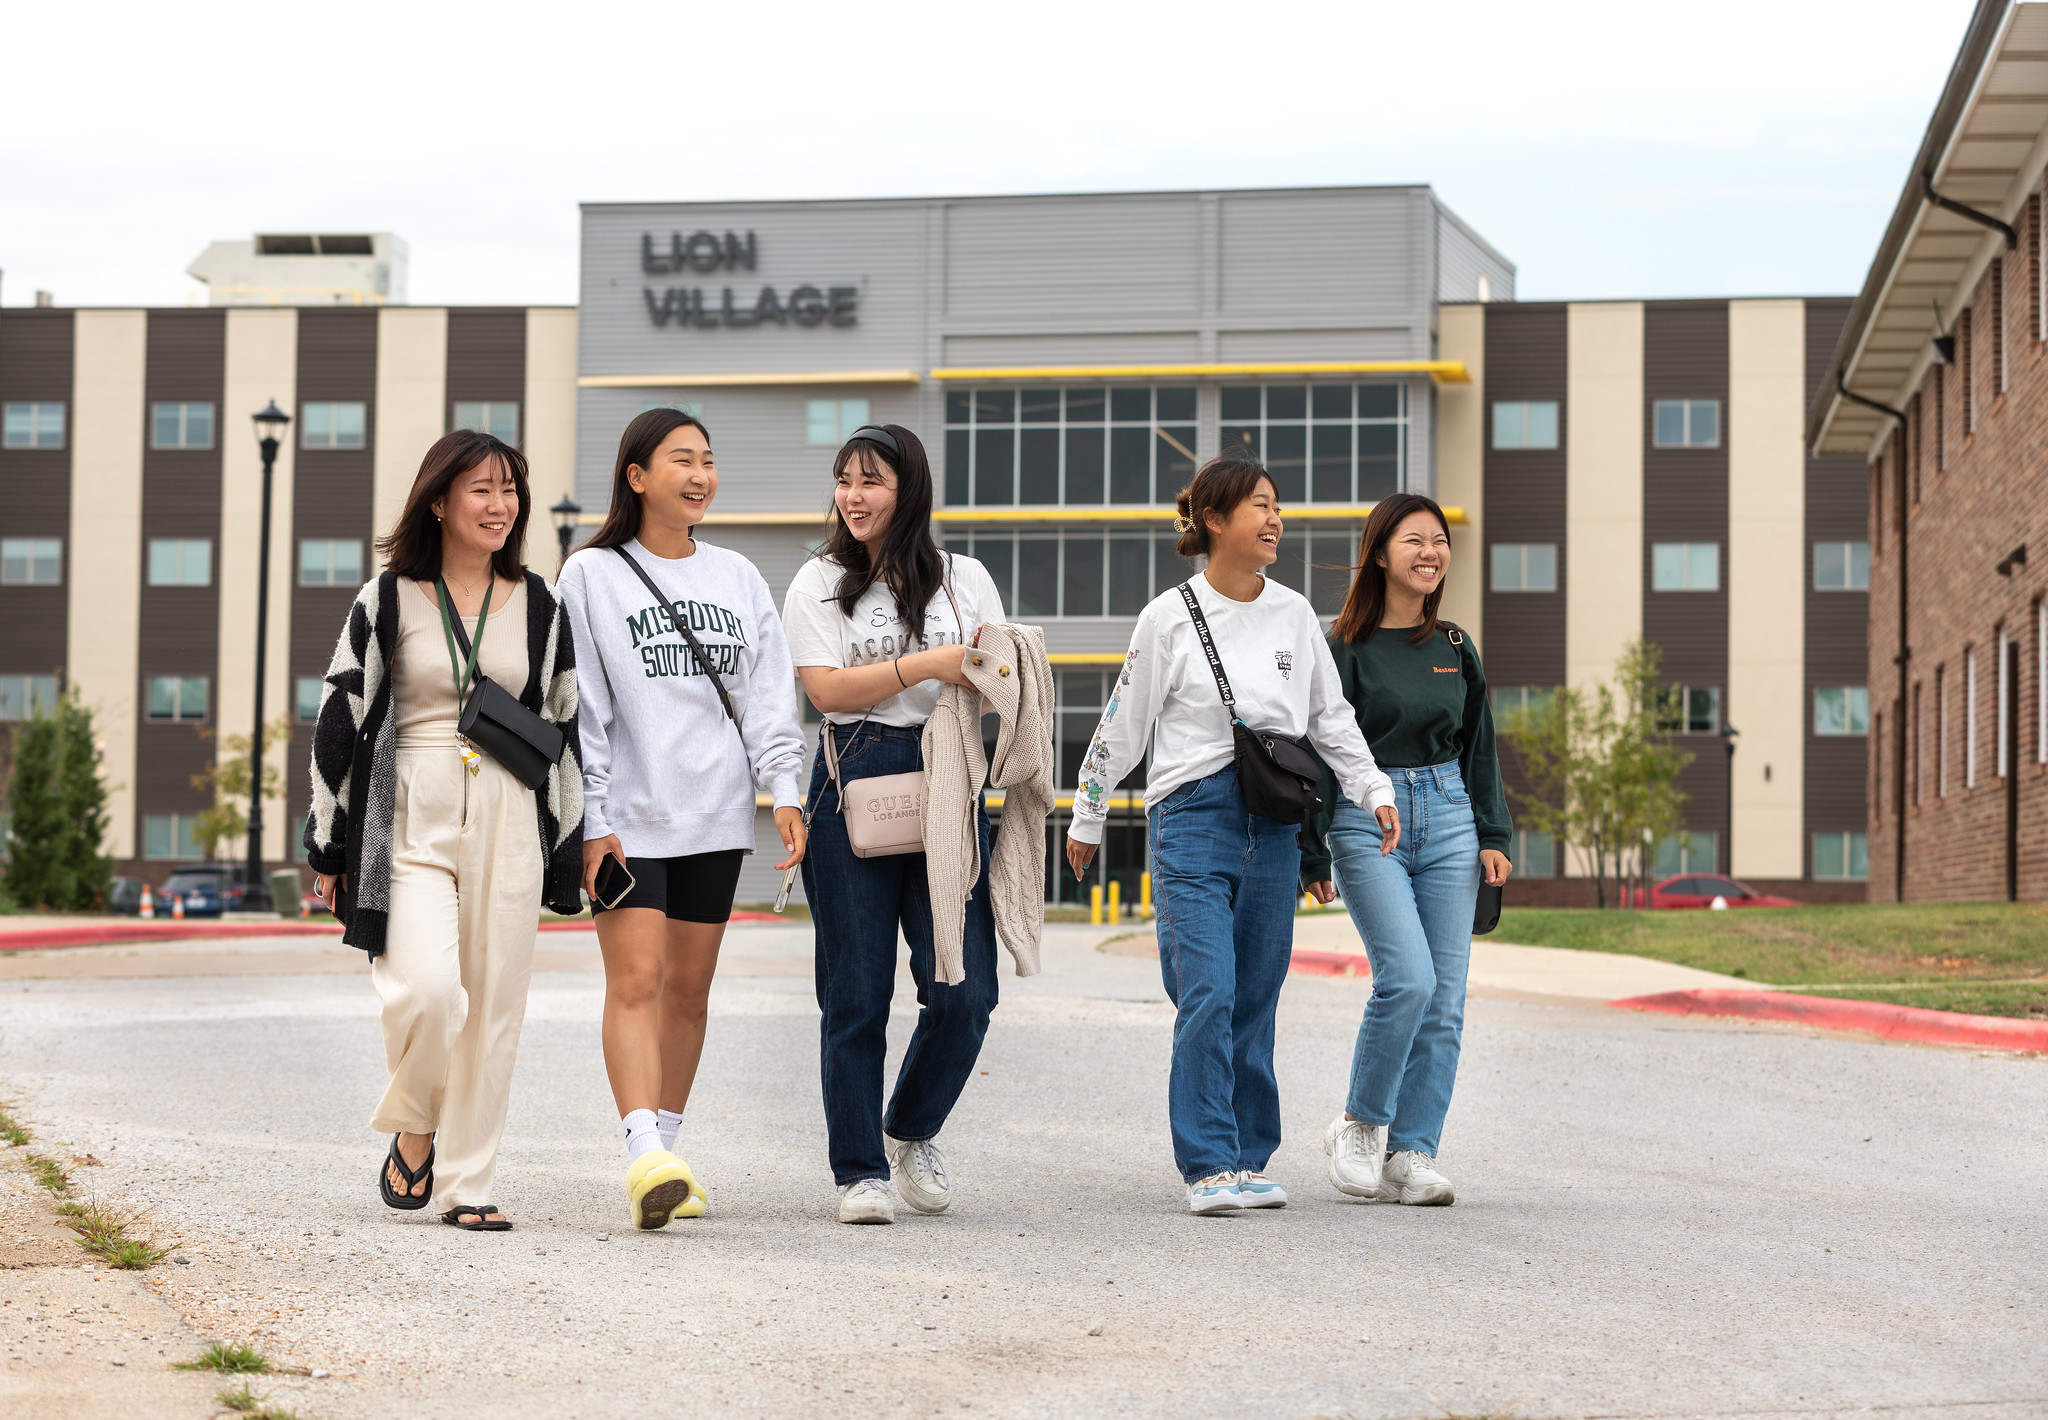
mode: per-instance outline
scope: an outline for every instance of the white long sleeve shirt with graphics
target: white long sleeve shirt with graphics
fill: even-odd
[[[798,717],[793,669],[775,602],[758,570],[742,555],[698,541],[691,557],[669,560],[654,556],[636,540],[626,547],[673,604],[665,607],[612,549],[585,548],[568,559],[557,585],[576,641],[586,840],[617,834],[630,857],[671,857],[754,847],[755,792],[772,793],[776,807],[800,806],[805,740]],[[737,730],[675,622],[685,616],[733,700]]]
[[[1080,770],[1070,836],[1080,842],[1099,844],[1111,791],[1144,757],[1149,735],[1153,752],[1144,801],[1148,808],[1180,786],[1229,765],[1235,752],[1231,721],[1182,595],[1176,587],[1156,598],[1141,611],[1125,661]],[[1391,781],[1378,767],[1358,727],[1318,620],[1304,596],[1269,580],[1253,602],[1236,602],[1219,594],[1201,574],[1191,580],[1235,700],[1238,717],[1255,730],[1309,740],[1334,772],[1345,796],[1369,811],[1394,803]]]

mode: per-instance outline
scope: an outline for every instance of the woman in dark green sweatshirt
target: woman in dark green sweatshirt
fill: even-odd
[[[1512,826],[1504,798],[1484,674],[1470,637],[1437,617],[1451,556],[1447,519],[1433,499],[1402,493],[1379,501],[1367,522],[1355,581],[1329,640],[1346,696],[1377,759],[1393,782],[1404,835],[1393,854],[1381,853],[1378,825],[1334,793],[1324,793],[1325,808],[1303,833],[1302,882],[1324,904],[1341,894],[1370,956],[1374,984],[1356,1045],[1346,1108],[1325,1133],[1332,1183],[1348,1195],[1416,1205],[1449,1205],[1455,1195],[1435,1160],[1458,1063],[1474,907],[1480,881],[1505,883]]]

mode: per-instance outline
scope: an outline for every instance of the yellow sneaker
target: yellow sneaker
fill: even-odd
[[[668,1151],[654,1150],[630,1162],[627,1175],[627,1190],[634,1226],[640,1230],[659,1230],[673,1217],[700,1217],[705,1209],[705,1196],[686,1163]]]

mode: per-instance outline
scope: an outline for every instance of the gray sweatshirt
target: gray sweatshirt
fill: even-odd
[[[764,580],[750,560],[698,540],[693,556],[671,561],[653,556],[636,540],[626,547],[673,603],[663,607],[613,549],[586,548],[570,556],[557,585],[576,640],[586,841],[616,833],[630,857],[672,857],[754,846],[755,793],[769,792],[777,807],[801,806],[800,778],[806,742],[797,715],[794,675],[779,615]],[[716,691],[674,622],[686,618],[734,702],[739,728],[727,718]]]

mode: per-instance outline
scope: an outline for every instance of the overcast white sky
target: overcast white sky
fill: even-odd
[[[1852,292],[1859,286],[1972,10],[1968,0],[1723,0],[1714,6],[1632,3],[1232,3],[845,4],[367,3],[344,7],[230,3],[58,5],[47,0],[8,9],[0,111],[0,301],[21,306],[44,287],[63,305],[183,304],[201,289],[182,270],[211,241],[266,231],[395,231],[409,242],[414,303],[574,303],[580,201],[723,199],[1426,182],[1515,264],[1523,299]]]

